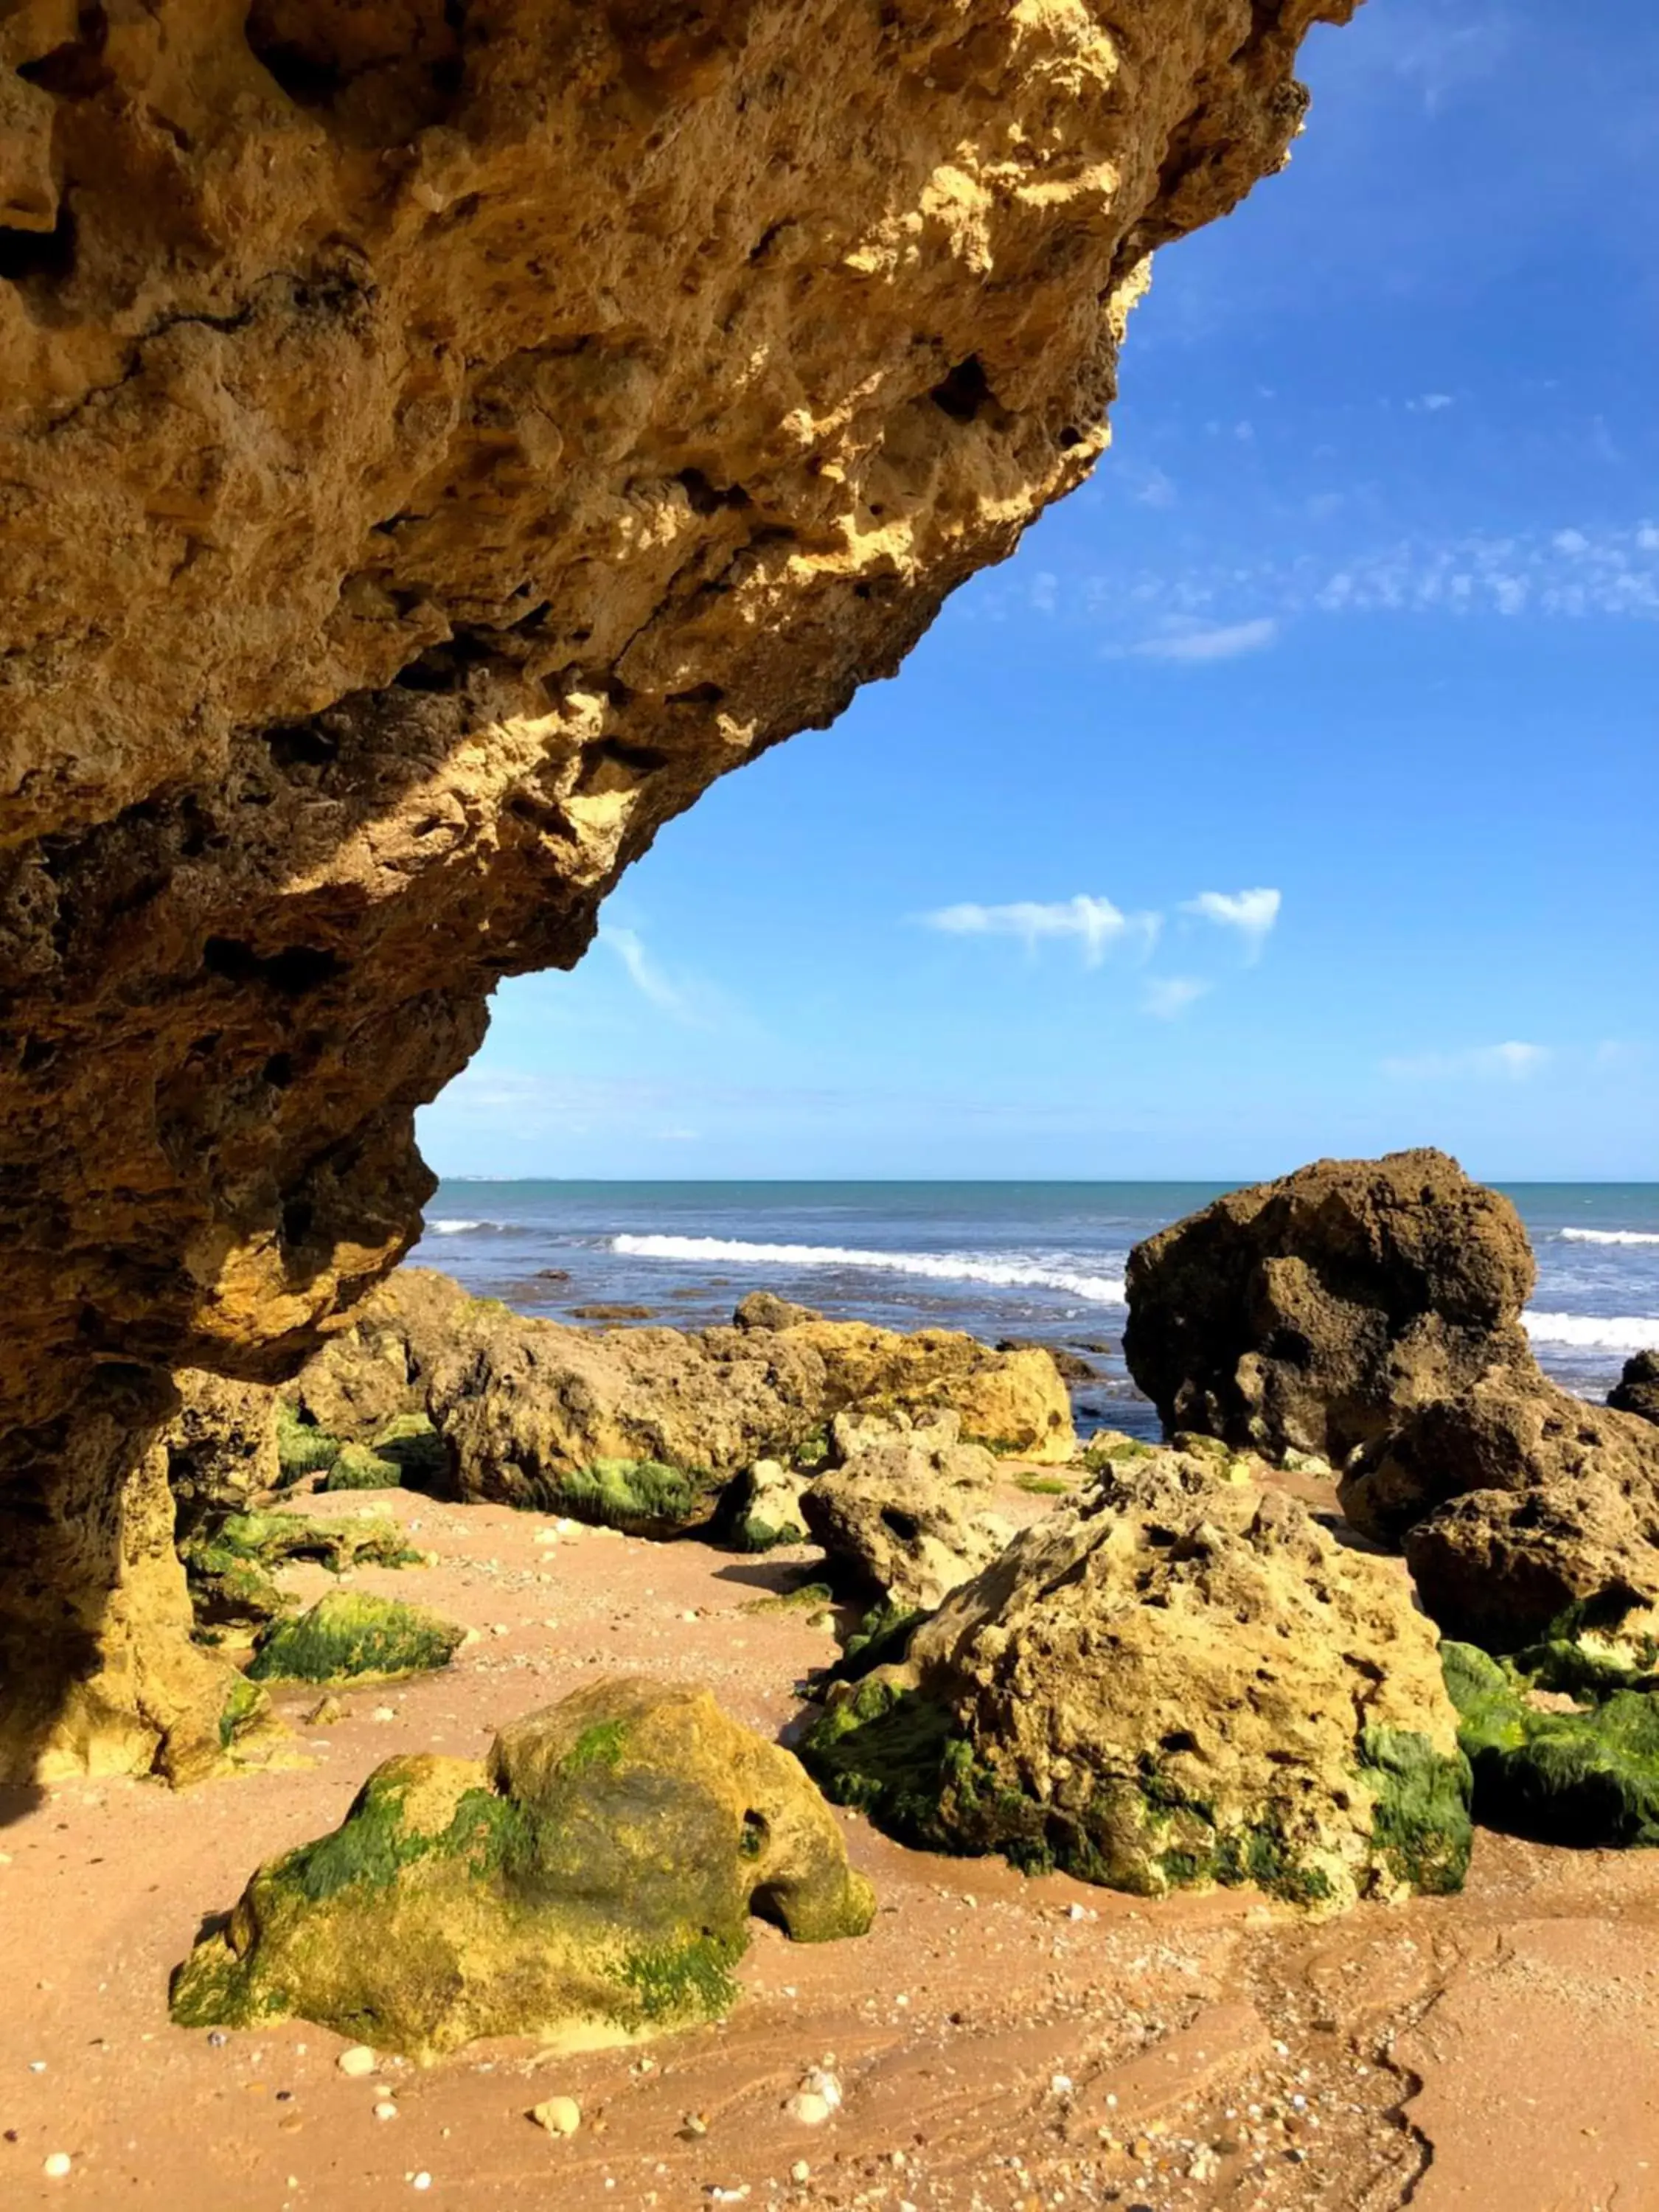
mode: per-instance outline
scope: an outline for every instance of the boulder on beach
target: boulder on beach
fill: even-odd
[[[526,1505],[657,1535],[708,1523],[730,1480],[763,1458],[806,1465],[820,1455],[827,1425],[845,1409],[914,1417],[946,1407],[958,1414],[963,1436],[998,1449],[1047,1460],[1066,1460],[1074,1447],[1067,1393],[1049,1357],[1037,1349],[1000,1353],[958,1332],[929,1329],[906,1335],[860,1323],[796,1317],[803,1310],[749,1299],[736,1323],[692,1334],[657,1326],[589,1331],[519,1316],[486,1301],[455,1310],[447,1342],[423,1357],[424,1388],[460,1497]]]
[[[261,1867],[224,1924],[204,1937],[174,1979],[172,2014],[181,2025],[248,2027],[297,2015],[384,2050],[424,2060],[484,2035],[533,2035],[572,2049],[719,2017],[735,2002],[732,1969],[746,1946],[750,1913],[763,1914],[809,1942],[865,1933],[875,1911],[870,1884],[848,1868],[840,1827],[793,1756],[730,1720],[707,1693],[630,1679],[599,1682],[501,1731],[486,1763],[428,1754],[392,1759],[374,1771],[338,1830]]]
[[[1322,1160],[1279,1180],[1231,1193],[1133,1249],[1128,1261],[1125,1358],[1169,1430],[1201,1431],[1241,1447],[1316,1452],[1337,1462],[1393,1427],[1410,1408],[1456,1395],[1493,1365],[1533,1365],[1519,1316],[1534,1281],[1534,1262],[1520,1219],[1507,1200],[1474,1182],[1446,1154],[1424,1148],[1370,1160]]]
[[[330,1593],[298,1618],[276,1620],[261,1635],[246,1673],[252,1680],[329,1683],[349,1680],[392,1680],[444,1667],[466,1637],[465,1629],[423,1608],[354,1589]]]
[[[1280,1899],[1318,1908],[1462,1885],[1469,1847],[1468,1783],[1432,1626],[1416,1608],[1398,1563],[1343,1546],[1299,1504],[1206,1456],[1165,1451],[1125,1455],[1100,1470],[1086,1492],[1028,1528],[913,1632],[904,1660],[836,1687],[802,1750],[836,1800],[860,1805],[902,1838],[933,1849],[1000,1852],[1030,1869],[1059,1867],[1082,1879],[1152,1895],[1192,1885],[1254,1883]]]
[[[832,1441],[838,1464],[815,1478],[801,1492],[801,1510],[811,1534],[825,1550],[830,1574],[864,1595],[897,1613],[931,1609],[996,1556],[1014,1534],[1011,1524],[990,1510],[999,1462],[983,1446],[962,1443],[960,1416],[943,1410],[918,1418],[842,1413],[833,1423]]]
[[[1346,1517],[1370,1537],[1404,1548],[1424,1606],[1448,1634],[1504,1653],[1578,1622],[1606,1628],[1659,1603],[1659,1430],[1632,1415],[1585,1402],[1549,1383],[1528,1362],[1527,1369],[1498,1370],[1459,1395],[1419,1407],[1354,1457],[1341,1478],[1339,1493]]]
[[[1460,1714],[1460,1741],[1473,1767],[1474,1816],[1484,1825],[1577,1849],[1650,1847],[1659,1844],[1659,1678],[1653,1670],[1659,1649],[1650,1638],[1639,1656],[1585,1638],[1530,1649],[1505,1662],[1471,1646],[1450,1642],[1442,1648],[1447,1682]]]
[[[292,1609],[293,1603],[272,1580],[272,1571],[293,1560],[311,1559],[339,1575],[364,1564],[398,1567],[422,1564],[426,1555],[410,1547],[395,1522],[383,1516],[323,1522],[286,1512],[249,1512],[226,1516],[181,1543],[180,1549],[198,1626],[210,1629],[233,1625],[259,1626]]]
[[[1659,1425],[1659,1350],[1647,1350],[1637,1353],[1626,1363],[1619,1382],[1607,1395],[1608,1407]]]

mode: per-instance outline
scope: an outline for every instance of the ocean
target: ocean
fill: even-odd
[[[1123,1268],[1133,1243],[1206,1203],[1226,1186],[1182,1182],[724,1182],[501,1181],[446,1181],[428,1208],[426,1231],[413,1257],[523,1311],[564,1320],[585,1304],[637,1304],[666,1324],[691,1328],[724,1319],[747,1292],[763,1287],[835,1316],[865,1318],[897,1329],[945,1325],[992,1341],[1024,1339],[1071,1349],[1096,1370],[1073,1388],[1079,1430],[1109,1425],[1152,1437],[1157,1417],[1130,1381],[1122,1361]],[[1633,1350],[1659,1346],[1659,1183],[1510,1185],[1538,1260],[1538,1284],[1525,1320],[1540,1365],[1561,1385],[1585,1397],[1601,1398]]]

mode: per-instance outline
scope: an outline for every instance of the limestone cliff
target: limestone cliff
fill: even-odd
[[[266,0],[229,12],[190,0],[18,0],[0,21],[0,1201],[9,1318],[0,1343],[0,1554],[9,1565],[0,1661],[13,1715],[120,1675],[126,1486],[171,1407],[170,1370],[276,1379],[407,1249],[429,1180],[412,1146],[412,1115],[467,1060],[501,975],[577,959],[617,873],[715,777],[843,707],[860,681],[891,672],[948,592],[1085,476],[1103,447],[1121,327],[1154,247],[1225,211],[1282,157],[1304,107],[1292,60],[1309,23],[1349,15],[1355,0]],[[29,1771],[40,1729],[0,1723],[8,1769]],[[161,1746],[176,1723],[153,1705],[131,1741]]]

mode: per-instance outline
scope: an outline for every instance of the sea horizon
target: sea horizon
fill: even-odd
[[[1151,1437],[1158,1423],[1123,1364],[1124,1268],[1132,1246],[1241,1183],[1230,1178],[696,1177],[465,1176],[441,1179],[411,1260],[454,1275],[470,1289],[545,1318],[649,1320],[690,1329],[725,1321],[748,1291],[763,1288],[831,1315],[901,1328],[955,1327],[988,1341],[1044,1341],[1094,1369],[1073,1384],[1073,1408],[1081,1431],[1108,1425]],[[1492,1184],[1516,1205],[1533,1247],[1539,1278],[1523,1317],[1539,1363],[1550,1377],[1587,1400],[1605,1397],[1632,1352],[1659,1346],[1659,1181],[1528,1181]]]

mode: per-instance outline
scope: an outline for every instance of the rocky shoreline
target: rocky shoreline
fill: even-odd
[[[281,1392],[185,1378],[185,1404],[164,1440],[206,1718],[173,1766],[217,1884],[153,1917],[220,1911],[237,1851],[254,1847],[240,1902],[123,1985],[141,2039],[217,2051],[361,2051],[396,2118],[408,2061],[493,2073],[566,2066],[566,2169],[596,2172],[582,2115],[701,2061],[599,2055],[672,2032],[690,2052],[698,2034],[745,2033],[757,1929],[766,1973],[812,1974],[878,2075],[923,2022],[898,2021],[864,1960],[886,1919],[985,1890],[1018,1932],[1066,1924],[1051,1956],[1091,1952],[1097,1924],[1249,1954],[1271,1994],[1224,2074],[1261,2069],[1293,1964],[1325,1941],[1356,1959],[1389,1948],[1387,1908],[1451,1917],[1456,1971],[1412,1979],[1391,2041],[1429,2001],[1450,2002],[1465,1934],[1502,1910],[1486,1870],[1527,1869],[1536,1905],[1577,1893],[1589,1865],[1659,1947],[1659,1427],[1628,1404],[1596,1409],[1557,1392],[1534,1367],[1516,1320],[1532,1279],[1525,1239],[1507,1205],[1431,1152],[1322,1164],[1233,1195],[1137,1249],[1128,1354],[1173,1432],[1160,1448],[1106,1432],[1079,1448],[1052,1359],[1035,1347],[907,1336],[746,1299],[729,1328],[581,1329],[529,1319],[408,1269]],[[959,2116],[903,2153],[902,2184],[871,2179],[863,2062],[802,2049],[793,2079],[742,2091],[841,2147],[828,2173],[805,2149],[775,2174],[735,2157],[763,2202],[1023,2205],[1011,2174],[1207,2205],[1242,2185],[1271,2203],[1292,2168],[1329,2159],[1319,2202],[1398,2203],[1431,2168],[1404,2116],[1416,2094],[1354,2097],[1324,2143],[1307,2091],[1235,2104],[1171,2150],[1153,2122],[1079,2130],[1078,2062],[1020,2132],[1012,2168],[939,2146],[971,2136]],[[44,1869],[42,1822],[185,1831],[137,1784],[60,1768],[15,1810],[9,1884]],[[1322,2057],[1354,2077],[1377,2065],[1376,2009],[1332,2007]],[[1019,1982],[1017,2042],[1048,2047],[1047,1978]],[[652,2192],[633,2153],[608,2162],[607,2202],[691,2202]],[[1204,2008],[1176,2023],[1164,2000],[1145,2045],[1172,2063]],[[354,1798],[329,1828],[324,1772],[349,1747]],[[1198,2129],[1212,2062],[1193,2060],[1174,2106]],[[1136,2061],[1084,2035],[1099,2080]],[[863,2039],[870,2012],[892,2018],[898,2042]]]

